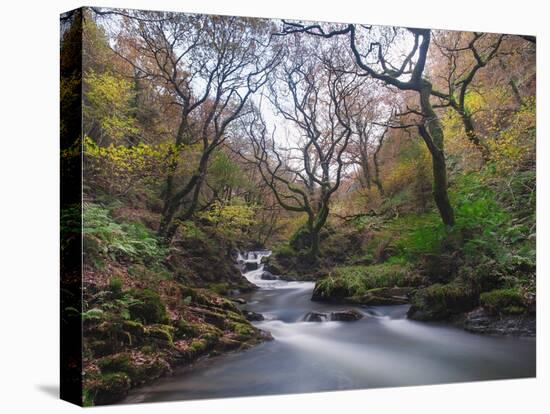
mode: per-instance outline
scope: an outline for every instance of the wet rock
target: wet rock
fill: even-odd
[[[245,299],[238,297],[236,298],[231,298],[232,301],[239,304],[245,304],[247,303]]]
[[[456,318],[453,322],[460,327],[470,332],[495,335],[526,336],[536,336],[536,320],[534,316],[526,314],[520,315],[504,315],[500,316],[492,314],[481,307],[479,307],[471,311]]]
[[[330,315],[330,320],[335,321],[356,321],[362,319],[364,315],[360,312],[354,309],[350,309],[350,310],[339,311],[333,312]]]
[[[279,277],[275,275],[268,271],[264,271],[261,276],[261,279],[264,280],[277,280],[278,278]]]
[[[244,309],[243,314],[248,321],[260,321],[264,320],[264,316],[262,314],[251,311],[245,310]]]
[[[244,263],[246,271],[251,271],[256,270],[259,268],[259,264],[256,262],[248,262],[248,261]]]
[[[274,339],[271,333],[267,331],[263,330],[259,330],[260,332],[260,336],[262,340],[266,340],[269,341],[274,340]]]
[[[270,272],[273,274],[279,275],[283,273],[283,272],[280,267],[276,264],[275,260],[270,257],[265,257],[261,259],[264,264],[264,268],[265,270]]]
[[[363,318],[364,316],[362,313],[354,309],[346,310],[325,313],[312,311],[305,315],[304,321],[309,322],[341,321],[347,322],[350,321],[356,321]]]
[[[392,287],[390,288],[377,288],[367,291],[365,295],[361,296],[351,297],[350,302],[368,306],[402,305],[409,303],[409,296],[415,289],[408,287]]]
[[[325,313],[315,312],[310,312],[304,316],[304,321],[309,322],[323,322],[329,320],[329,316]]]

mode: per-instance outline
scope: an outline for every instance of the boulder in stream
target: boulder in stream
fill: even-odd
[[[247,271],[251,271],[256,270],[259,268],[259,264],[257,262],[253,262],[247,261],[244,263],[246,270]]]
[[[330,316],[330,320],[335,321],[356,321],[362,319],[364,315],[360,312],[354,309],[349,309],[351,310],[347,310],[331,312]]]
[[[363,318],[364,316],[362,313],[354,309],[348,310],[336,311],[328,313],[317,312],[313,311],[306,314],[303,321],[310,322],[340,321],[348,322],[349,321],[356,321]]]
[[[278,278],[279,277],[275,275],[268,271],[264,271],[261,276],[261,279],[264,280],[277,280]]]
[[[369,289],[363,296],[356,296],[349,298],[349,302],[355,303],[368,306],[375,306],[398,305],[408,304],[410,302],[409,297],[414,291],[414,288],[408,287],[384,287],[380,288]]]
[[[316,312],[313,311],[308,313],[304,316],[304,321],[309,322],[323,322],[329,320],[329,316],[326,313]]]
[[[243,314],[248,321],[262,321],[264,320],[264,316],[262,314],[247,310],[242,310]]]
[[[533,316],[528,314],[516,315],[494,315],[479,307],[471,311],[457,317],[452,321],[458,326],[470,332],[477,333],[495,335],[524,336],[528,336],[532,337],[536,335],[536,320]]]

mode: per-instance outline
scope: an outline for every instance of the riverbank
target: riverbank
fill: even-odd
[[[242,276],[231,253],[234,248],[230,243],[213,243],[205,230],[197,230],[187,235],[181,235],[169,249],[162,246],[147,225],[155,228],[158,217],[145,210],[109,209],[90,203],[85,212],[86,226],[84,235],[85,251],[83,281],[83,311],[81,315],[83,326],[83,406],[113,404],[123,399],[131,389],[144,385],[169,374],[179,367],[186,366],[201,358],[249,348],[272,338],[270,334],[252,325],[248,319],[256,316],[242,311],[228,294],[254,290],[255,286]]]
[[[243,351],[199,360],[189,367],[175,370],[173,374],[154,383],[131,391],[123,403],[133,403],[291,393],[433,384],[511,378],[525,378],[535,375],[535,338],[504,337],[472,334],[447,323],[414,321],[407,318],[408,305],[370,306],[310,301],[315,283],[262,278],[263,266],[259,265],[257,269],[246,272],[245,277],[259,284],[260,288],[238,296],[247,302],[238,306],[264,316],[264,320],[254,322],[255,327],[271,333],[274,339]],[[307,315],[328,315],[346,311],[358,312],[361,318],[345,321],[328,318],[313,319]]]

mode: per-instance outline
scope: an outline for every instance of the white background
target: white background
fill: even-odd
[[[75,413],[79,408],[58,400],[58,205],[58,116],[58,13],[83,5],[77,1],[61,0],[56,2],[9,0],[2,3],[0,22],[0,129],[0,378],[0,411],[4,413],[33,412]],[[548,291],[548,220],[544,213],[548,211],[549,147],[547,140],[550,90],[548,78],[550,56],[548,18],[543,1],[472,1],[468,0],[430,1],[414,0],[362,1],[340,0],[331,2],[287,0],[264,1],[224,0],[109,0],[104,3],[93,1],[87,5],[96,5],[273,17],[470,30],[536,34],[538,38],[538,225],[538,378],[534,379],[302,395],[137,405],[90,409],[124,413],[167,412],[280,413],[312,412],[327,413],[355,412],[458,413],[548,413],[550,394],[548,347]]]

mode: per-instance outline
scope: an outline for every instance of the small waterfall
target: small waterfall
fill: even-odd
[[[259,251],[250,251],[243,254],[239,253],[237,260],[241,267],[243,276],[256,285],[262,287],[266,287],[272,285],[273,281],[262,280],[262,275],[264,271],[264,263],[262,263],[262,258],[270,256],[272,252],[268,250],[261,250]]]

